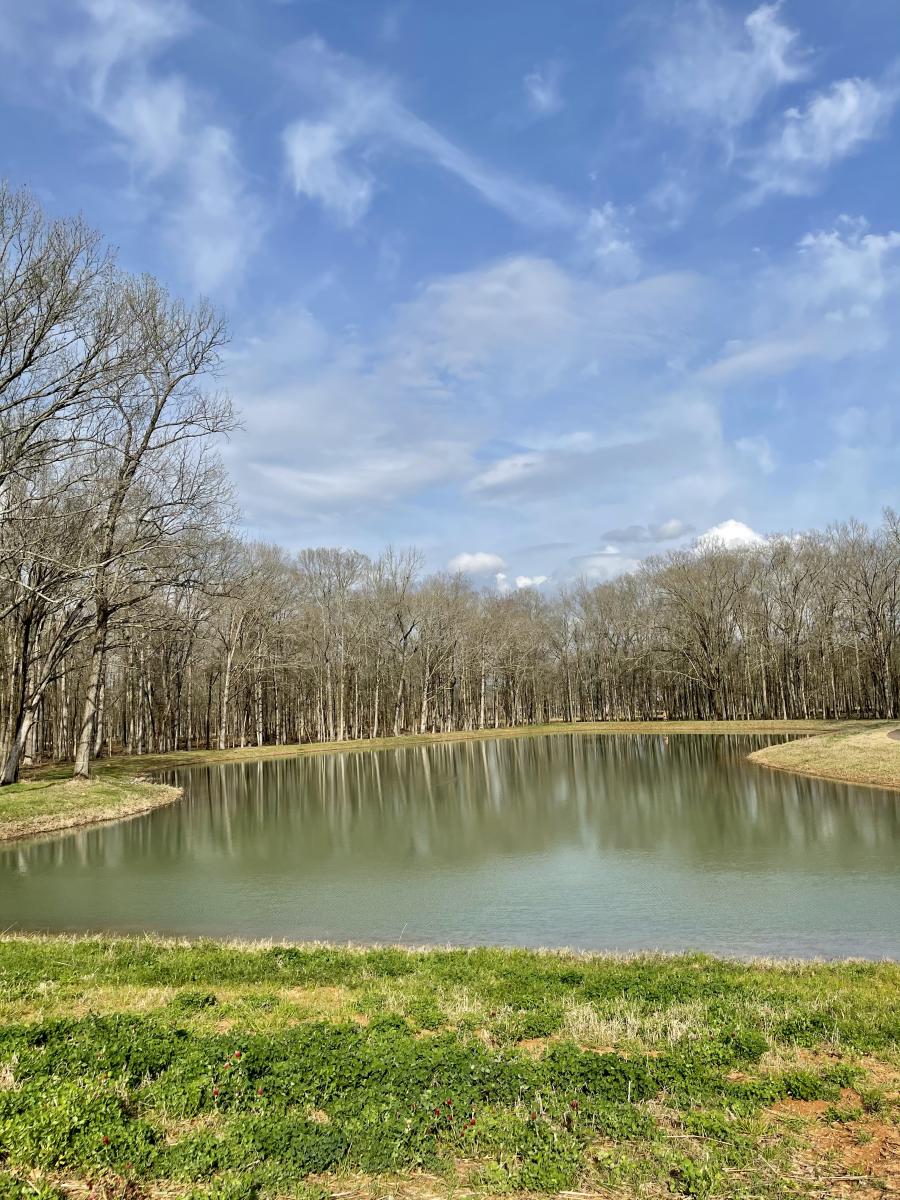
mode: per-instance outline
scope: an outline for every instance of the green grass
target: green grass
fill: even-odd
[[[235,945],[136,939],[10,938],[0,940],[0,1150],[6,1174],[0,1197],[50,1189],[107,1195],[434,1195],[577,1191],[619,1196],[769,1197],[843,1194],[850,1174],[880,1185],[870,1148],[897,1147],[900,964],[748,964],[698,956],[580,956],[491,949],[431,951]]]
[[[179,767],[347,751],[371,751],[442,742],[573,734],[655,734],[666,735],[742,733],[845,734],[891,727],[885,722],[781,721],[732,721],[680,722],[646,722],[558,723],[536,726],[366,739],[338,742],[190,751],[138,756],[118,755],[93,762],[90,782],[72,781],[70,764],[48,764],[27,772],[22,782],[0,789],[0,840],[32,835],[131,815],[176,799],[178,793],[147,781],[146,774]],[[900,742],[895,749],[900,760]]]
[[[27,780],[0,789],[0,840],[34,835],[129,816],[172,802],[180,797],[181,790],[134,777],[133,767],[130,772],[108,772],[88,781],[80,781],[69,778],[59,779],[51,775]]]

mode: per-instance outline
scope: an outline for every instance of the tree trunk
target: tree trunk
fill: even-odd
[[[97,722],[108,631],[109,613],[105,605],[98,605],[95,634],[92,646],[89,675],[76,750],[73,774],[75,778],[88,779],[90,772],[91,753],[97,729]]]

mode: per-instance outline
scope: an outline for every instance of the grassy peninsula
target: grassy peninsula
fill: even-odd
[[[899,727],[894,722],[872,722],[863,727],[846,726],[810,737],[792,740],[756,751],[749,756],[754,763],[804,775],[889,789],[900,789],[900,741],[891,736]]]
[[[692,734],[769,734],[818,735],[764,749],[751,756],[756,762],[801,773],[889,787],[900,787],[900,743],[886,737],[896,723],[855,721],[754,721],[553,723],[546,725],[304,744],[254,746],[222,750],[197,750],[138,756],[115,756],[93,762],[91,781],[72,781],[70,764],[44,766],[29,772],[19,783],[0,789],[0,841],[135,815],[179,798],[178,790],[153,781],[152,774],[172,768],[345,751],[381,750],[440,742],[567,734],[655,734],[669,736]]]
[[[737,963],[700,956],[585,956],[492,949],[427,951],[174,942],[151,939],[5,937],[0,942],[0,1138],[3,1197],[103,1196],[327,1197],[491,1195],[530,1192],[609,1197],[876,1197],[900,1183],[900,1017],[900,965],[887,963]]]

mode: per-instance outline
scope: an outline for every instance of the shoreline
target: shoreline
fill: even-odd
[[[135,777],[133,784],[152,789],[141,800],[126,801],[113,808],[105,809],[84,808],[66,815],[45,815],[13,821],[0,825],[0,844],[46,837],[79,829],[98,826],[134,818],[176,803],[183,798],[184,789],[141,777]]]
[[[34,769],[19,783],[0,790],[0,844],[131,818],[178,801],[184,790],[157,781],[149,776],[175,769],[340,753],[357,753],[466,742],[567,735],[710,736],[794,735],[793,740],[750,753],[746,758],[755,764],[813,778],[900,790],[900,744],[889,748],[897,760],[892,782],[868,778],[864,769],[854,774],[837,770],[829,757],[829,767],[823,770],[785,747],[801,745],[816,750],[883,733],[896,722],[874,721],[684,721],[554,723],[546,725],[406,735],[329,742],[228,748],[224,750],[195,750],[137,756],[119,756],[97,760],[89,782],[70,779],[71,764],[50,764]],[[42,802],[43,811],[31,812],[28,797]]]
[[[747,756],[747,761],[766,768],[810,779],[893,792],[900,791],[900,734],[895,721],[872,722],[876,727],[863,730],[824,732],[755,750]]]
[[[36,930],[8,928],[0,930],[0,957],[5,943],[60,943],[74,947],[95,943],[126,949],[139,941],[161,951],[199,951],[204,949],[250,955],[262,955],[283,950],[304,955],[323,953],[361,958],[381,953],[402,955],[409,958],[459,956],[473,959],[485,954],[594,964],[624,966],[705,962],[747,971],[786,971],[801,972],[857,966],[861,968],[900,968],[900,956],[828,955],[806,955],[757,952],[748,954],[690,946],[677,949],[646,947],[627,949],[543,945],[533,946],[499,942],[416,942],[337,940],[310,938],[243,938],[214,934],[166,933],[153,930],[120,931],[103,929],[91,930]]]

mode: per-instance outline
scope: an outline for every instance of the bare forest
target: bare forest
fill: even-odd
[[[23,766],[50,759],[69,760],[83,777],[95,755],[374,737],[411,732],[452,731],[564,720],[852,717],[896,717],[900,676],[900,519],[889,510],[875,530],[852,522],[820,532],[771,538],[760,547],[734,548],[707,542],[645,561],[637,572],[609,582],[577,581],[555,592],[477,590],[462,576],[424,574],[421,554],[389,548],[376,559],[348,549],[287,550],[241,538],[216,445],[236,424],[229,400],[216,383],[226,332],[222,318],[204,302],[188,307],[150,277],[125,274],[99,236],[79,219],[50,221],[27,191],[0,190],[0,783],[14,782]]]

